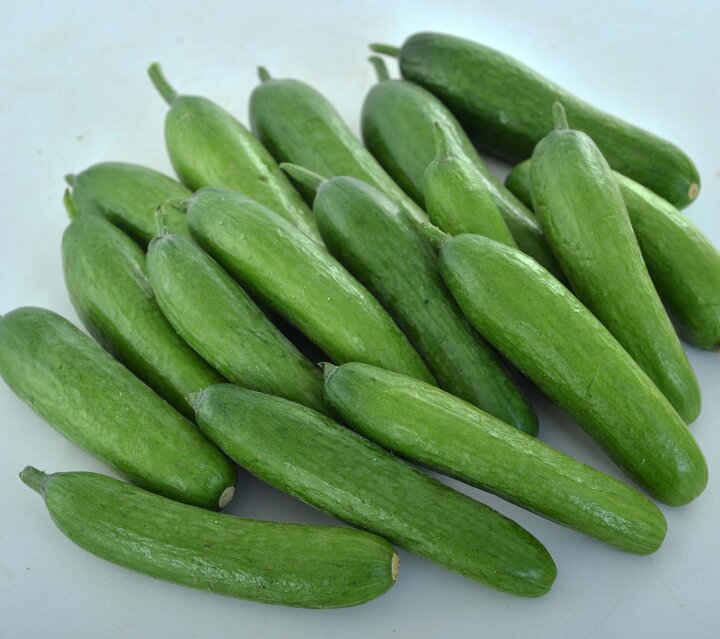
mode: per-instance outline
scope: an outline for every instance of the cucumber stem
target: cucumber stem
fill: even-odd
[[[562,104],[557,100],[553,105],[553,115],[555,130],[561,131],[568,130],[569,128],[567,117],[565,110]]]
[[[451,236],[432,224],[430,223],[425,223],[418,225],[419,230],[424,239],[435,252],[438,254],[442,246]]]
[[[78,214],[78,210],[74,202],[70,189],[66,188],[64,192],[63,199],[63,203],[67,213],[70,219],[72,220],[76,218]]]
[[[31,466],[28,466],[19,473],[20,479],[28,486],[43,496],[48,481],[53,477]]]
[[[69,187],[74,187],[75,185],[76,178],[75,174],[66,174],[64,177],[65,181]]]
[[[334,374],[338,367],[331,363],[327,362],[320,362],[319,365],[323,373],[324,381],[326,383],[329,381],[330,377]]]
[[[155,221],[156,237],[161,237],[165,236],[169,234],[169,230],[167,220],[167,213],[165,210],[165,204],[160,204],[162,205],[158,206],[155,212]]]
[[[445,131],[438,121],[434,121],[434,136],[436,157],[442,157],[451,155],[447,136]]]
[[[379,43],[373,43],[369,45],[371,51],[393,57],[398,57],[400,54],[400,48],[392,45],[383,44]]]
[[[280,163],[279,167],[294,180],[300,184],[316,192],[325,180],[325,178],[316,173],[298,165],[283,162],[285,163]]]
[[[195,410],[201,402],[205,393],[205,389],[197,392],[186,394],[185,398],[189,405]]]
[[[375,71],[377,80],[380,82],[383,81],[391,79],[389,73],[387,66],[382,58],[378,56],[370,56],[368,59],[372,65]]]
[[[262,66],[258,66],[257,71],[258,77],[262,83],[272,79],[272,77],[266,67]]]
[[[148,69],[148,74],[153,84],[162,97],[163,97],[169,106],[178,98],[178,94],[169,83],[165,77],[158,63],[152,63]]]

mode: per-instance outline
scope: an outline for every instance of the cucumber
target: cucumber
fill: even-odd
[[[202,189],[190,200],[187,213],[189,226],[194,239],[232,275],[246,290],[303,333],[335,362],[360,361],[376,365],[432,382],[433,378],[423,361],[391,318],[366,289],[350,275],[340,263],[281,218],[262,205],[234,192],[218,189]]]
[[[115,162],[108,162],[94,165],[76,175],[65,176],[73,191],[66,194],[65,203],[71,217],[93,215],[105,218],[127,233],[145,248],[155,234],[154,213],[158,206],[169,199],[190,197],[192,192],[175,180],[154,170],[134,164]],[[189,235],[184,215],[174,210],[168,217],[168,224],[174,233]]]
[[[309,208],[277,165],[270,154],[245,126],[214,102],[199,96],[178,95],[163,75],[160,66],[155,63],[150,66],[148,73],[154,85],[170,107],[165,120],[165,140],[171,162],[181,181],[194,191],[207,186],[215,186],[236,190],[269,207],[314,240],[320,240]]]
[[[14,310],[0,319],[0,374],[10,388],[38,414],[64,436],[91,454],[103,460],[137,485],[179,501],[212,509],[224,507],[233,497],[236,478],[234,465],[187,420],[120,364],[65,319],[45,309],[27,307]]]
[[[646,186],[676,206],[682,207],[693,201],[699,193],[700,179],[696,168],[690,158],[673,144],[586,103],[510,56],[476,42],[438,33],[419,33],[410,37],[399,50],[380,47],[381,52],[398,54],[402,77],[425,87],[437,96],[455,113],[474,139],[482,148],[514,163],[530,157],[534,147],[553,127],[551,109],[554,102],[559,101],[566,107],[570,123],[593,138],[612,167],[619,172]]]
[[[319,369],[306,359],[263,313],[244,291],[219,265],[191,240],[181,236],[163,233],[151,242],[148,252],[148,272],[160,307],[179,335],[228,379],[238,385],[291,399],[323,411],[322,380]]]
[[[647,271],[620,191],[612,171],[594,142],[585,133],[568,129],[563,107],[555,103],[556,130],[539,143],[533,154],[531,179],[534,207],[546,237],[580,301],[601,321],[648,375],[685,421],[690,423],[700,414],[701,400],[698,382]]]
[[[708,470],[704,457],[690,431],[661,392],[602,324],[563,286],[536,262],[514,249],[480,236],[466,235],[444,240],[440,252],[440,268],[445,282],[473,326],[554,401],[572,416],[615,462],[658,500],[671,505],[682,505],[697,497],[707,485]]]
[[[538,422],[534,411],[486,343],[474,333],[442,282],[436,257],[412,223],[395,203],[374,187],[350,177],[334,177],[320,182],[314,204],[314,211],[320,232],[329,251],[363,284],[369,289],[391,314],[425,360],[441,386],[516,427],[532,434],[537,434]],[[283,168],[298,181],[305,179],[299,168],[282,164]]]
[[[74,307],[86,328],[99,343],[188,419],[194,419],[194,413],[184,396],[225,380],[179,337],[158,306],[147,274],[145,253],[133,240],[105,219],[95,216],[83,216],[75,219],[64,232],[62,243],[63,265],[66,284]]]
[[[337,367],[326,365],[324,392],[326,400],[352,429],[394,453],[493,493],[540,515],[629,552],[647,554],[659,548],[665,536],[667,525],[663,514],[651,501],[625,484],[586,465],[515,429],[450,394],[413,379],[363,364],[351,363]]]
[[[305,167],[326,177],[341,175],[356,177],[374,186],[384,192],[392,199],[412,218],[420,222],[427,222],[427,217],[420,207],[407,196],[356,138],[350,129],[327,99],[309,85],[296,80],[287,79],[279,80],[270,78],[268,71],[261,67],[259,71],[261,84],[253,90],[250,100],[250,121],[252,130],[278,162],[291,162]],[[307,191],[303,191],[308,199],[311,194]]]
[[[27,467],[19,474],[22,481],[41,495],[56,526],[73,542],[94,555],[152,577],[219,594],[268,603],[310,608],[331,608],[358,605],[380,596],[394,585],[398,568],[398,557],[389,543],[375,535],[346,528],[258,521],[219,514],[175,502],[103,475],[86,472],[67,472],[48,475],[32,467]]]
[[[394,543],[470,578],[502,591],[524,596],[541,596],[549,590],[556,576],[556,568],[545,548],[523,528],[489,508],[429,477],[391,455],[376,445],[309,408],[282,399],[227,385],[216,385],[191,398],[200,428],[235,460],[260,479],[347,522],[379,534]]]
[[[385,73],[381,71],[379,80],[366,96],[363,106],[361,124],[363,139],[367,147],[385,169],[417,202],[426,203],[425,172],[436,156],[435,127],[440,126],[458,164],[464,167],[464,171],[478,181],[478,188],[484,188],[491,196],[501,213],[518,247],[562,279],[564,276],[543,236],[539,223],[529,210],[498,181],[485,164],[453,115],[437,98],[421,87],[403,80],[383,80]],[[443,221],[436,213],[434,222],[447,232],[453,234],[467,230],[468,224],[442,226]],[[457,214],[451,219],[457,222]]]
[[[689,343],[699,348],[710,350],[720,350],[720,252],[693,222],[670,204],[642,185],[616,172],[615,175],[647,268],[657,292],[670,311],[682,337]],[[507,186],[525,201],[532,202],[530,178],[531,164],[529,160],[516,166],[507,177]]]

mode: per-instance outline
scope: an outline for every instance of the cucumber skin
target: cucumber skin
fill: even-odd
[[[215,259],[249,292],[301,331],[335,362],[362,361],[401,372],[433,383],[433,377],[406,337],[372,295],[326,252],[268,209],[241,195],[218,189],[202,189],[191,199],[187,214],[189,226],[195,241]]]
[[[73,542],[96,556],[153,577],[215,593],[273,604],[313,608],[345,607],[363,603],[383,594],[395,583],[392,574],[394,551],[388,542],[369,533],[338,527],[280,523],[239,518],[181,504],[103,475],[85,472],[69,472],[44,476],[41,493],[55,525]]]
[[[425,202],[425,172],[436,156],[435,131],[436,123],[442,128],[457,159],[466,163],[468,171],[482,178],[482,186],[490,193],[515,241],[520,249],[538,261],[559,278],[564,279],[562,271],[545,240],[537,219],[491,172],[480,157],[455,117],[436,97],[421,87],[402,80],[384,80],[375,84],[366,97],[363,105],[361,125],[364,143],[394,180],[418,202]],[[452,234],[456,229],[449,227],[441,229]]]
[[[109,352],[188,419],[194,420],[194,412],[184,397],[189,394],[225,380],[179,337],[158,306],[147,274],[145,254],[135,242],[123,232],[102,217],[84,216],[75,219],[65,231],[62,242],[63,264],[65,280],[73,306],[90,334]]]
[[[612,167],[619,172],[646,186],[677,207],[685,207],[697,196],[700,180],[697,170],[689,157],[673,144],[594,107],[576,97],[510,56],[472,41],[437,33],[419,33],[412,36],[403,44],[400,55],[400,67],[403,77],[425,87],[440,98],[458,117],[475,141],[485,149],[515,164],[531,156],[534,147],[553,127],[551,112],[553,103],[559,101],[565,107],[571,127],[584,131],[593,138]]]
[[[562,408],[572,416],[615,462],[657,499],[671,505],[682,505],[697,497],[707,485],[707,464],[689,429],[649,378],[605,328],[570,292],[534,261],[513,249],[479,236],[464,235],[446,241],[441,250],[441,274],[462,310],[477,330]]]
[[[699,348],[716,351],[720,348],[720,252],[693,222],[669,203],[642,185],[620,174],[614,173],[624,200],[647,268],[660,297],[670,310],[681,335],[687,342]],[[506,183],[509,189],[525,202],[532,201],[530,180],[531,160],[516,166],[508,175]]]
[[[316,241],[320,240],[310,209],[265,148],[241,123],[218,105],[207,99],[197,96],[179,96],[173,102],[167,114],[165,124],[165,140],[170,159],[176,173],[182,182],[194,191],[207,187],[221,187],[238,191],[273,210],[297,228]]]
[[[698,417],[701,407],[700,389],[693,370],[649,276],[615,177],[598,148],[586,134],[571,130],[559,130],[551,133],[538,144],[533,154],[531,179],[535,210],[548,241],[570,282],[577,297],[598,318],[648,375],[688,424]]]
[[[201,429],[233,458],[256,477],[296,497],[347,522],[379,534],[394,543],[468,577],[501,591],[523,596],[541,596],[549,590],[556,576],[556,569],[552,559],[540,542],[515,523],[489,508],[423,474],[364,438],[310,409],[282,399],[227,385],[209,387],[194,404]]]
[[[292,79],[276,80],[270,79],[258,85],[251,93],[249,111],[252,130],[277,161],[296,164],[326,177],[346,175],[365,181],[384,192],[400,206],[412,218],[419,222],[427,222],[427,217],[422,209],[396,184],[364,146],[360,143],[332,105],[323,95],[305,83]],[[298,187],[311,202],[312,194],[305,187]]]
[[[440,385],[449,391],[481,407],[517,428],[534,435],[538,428],[537,416],[526,399],[515,385],[490,348],[471,328],[444,285],[438,269],[437,258],[398,206],[376,189],[354,178],[336,177],[325,181],[319,186],[314,205],[314,210],[321,234],[330,252],[362,283],[368,288],[385,307],[424,358]]]
[[[544,443],[517,432],[506,424],[450,394],[413,379],[363,364],[351,363],[326,371],[324,393],[327,401],[353,430],[406,459],[417,462],[502,497],[531,511],[629,552],[647,554],[659,548],[665,536],[667,524],[662,513],[650,500],[623,483],[571,458]]]
[[[71,197],[78,215],[96,215],[105,218],[127,233],[145,248],[155,234],[155,210],[165,201],[175,198],[189,198],[193,193],[175,180],[163,174],[148,168],[128,163],[110,162],[93,165],[74,177]],[[176,210],[168,207],[167,220],[168,227],[172,232],[189,236],[185,216]]]
[[[242,289],[218,264],[190,239],[174,235],[163,235],[152,240],[148,252],[148,269],[158,303],[168,319],[185,341],[210,362],[230,381],[241,386],[291,399],[323,411],[321,374],[272,323]]]
[[[13,391],[61,434],[89,453],[109,464],[137,485],[181,502],[216,510],[227,489],[234,489],[236,478],[235,468],[224,455],[189,422],[124,367],[66,320],[53,312],[42,309],[27,307],[14,310],[0,319],[0,374]]]

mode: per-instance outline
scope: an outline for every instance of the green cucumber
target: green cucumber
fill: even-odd
[[[213,257],[249,292],[303,333],[336,363],[363,361],[432,382],[433,378],[423,361],[391,318],[366,289],[350,275],[340,263],[281,218],[260,204],[237,193],[219,189],[202,189],[190,200],[187,212],[189,226],[194,239]]]
[[[710,350],[720,350],[720,252],[695,224],[673,206],[642,185],[616,172],[615,174],[646,265],[654,285],[664,303],[669,309],[682,337],[689,343],[699,348]],[[507,178],[506,184],[517,196],[527,202],[532,202],[530,175],[532,161],[528,160],[514,167]]]
[[[364,142],[369,150],[398,184],[419,203],[426,203],[425,172],[436,156],[435,127],[441,128],[457,163],[464,167],[464,172],[478,180],[478,186],[489,193],[500,211],[518,247],[559,277],[564,277],[560,268],[544,238],[538,221],[524,205],[497,180],[480,157],[460,125],[447,107],[425,89],[409,82],[395,79],[382,79],[385,74],[381,72],[379,80],[368,93],[363,104],[361,125]],[[467,222],[442,226],[443,220],[436,213],[435,222],[445,231],[452,234],[465,231],[469,226]],[[458,222],[456,215],[447,222]]]
[[[708,470],[704,457],[688,428],[653,382],[601,323],[563,286],[547,271],[519,251],[480,236],[466,235],[444,240],[440,253],[440,267],[445,282],[473,326],[554,401],[572,416],[615,462],[657,499],[671,505],[682,505],[697,497],[707,485]]]
[[[506,424],[450,394],[411,378],[363,364],[351,363],[338,368],[328,365],[325,370],[324,394],[327,401],[352,429],[394,453],[493,493],[547,518],[630,552],[645,554],[653,552],[659,548],[665,536],[667,524],[663,515],[653,502],[625,484],[572,458],[542,442],[510,428]]]
[[[181,181],[194,191],[207,186],[214,186],[237,190],[272,209],[314,240],[320,240],[309,208],[279,168],[270,154],[245,126],[214,102],[199,96],[178,95],[164,77],[159,65],[155,63],[150,66],[148,73],[154,85],[170,107],[165,120],[165,140],[171,162]]]
[[[272,79],[264,68],[259,69],[261,84],[253,90],[250,100],[250,121],[253,132],[268,149],[278,162],[291,162],[305,167],[326,177],[341,175],[356,177],[376,187],[387,194],[412,218],[420,222],[428,221],[424,211],[404,193],[358,140],[331,104],[324,96],[308,85],[296,80],[286,79],[280,80]]]
[[[264,314],[241,287],[208,255],[190,239],[176,235],[162,233],[150,243],[148,251],[148,268],[150,280],[160,307],[179,335],[229,380],[238,385],[288,398],[323,411],[321,375],[319,369],[304,357]]]
[[[454,490],[397,459],[376,445],[309,408],[282,399],[227,385],[212,386],[192,399],[200,428],[236,461],[260,479],[347,522],[374,532],[394,543],[470,578],[502,591],[523,596],[541,596],[549,590],[556,576],[556,568],[545,548],[523,528],[486,506]]]
[[[108,162],[94,165],[76,175],[68,175],[66,179],[73,191],[66,194],[65,204],[71,217],[89,215],[96,215],[105,218],[126,232],[145,248],[155,234],[154,213],[158,206],[169,199],[190,197],[192,192],[175,180],[163,174],[148,168],[128,163]],[[168,218],[168,224],[174,233],[189,235],[185,216],[175,210]]]
[[[701,400],[698,382],[647,271],[624,201],[613,173],[596,145],[586,134],[568,128],[563,107],[555,103],[556,129],[538,144],[533,154],[531,178],[534,207],[546,237],[580,301],[599,319],[649,376],[686,422],[690,423],[700,414]]]
[[[41,495],[56,526],[73,542],[94,555],[152,577],[219,594],[273,604],[311,608],[335,608],[360,604],[380,596],[395,584],[399,559],[388,542],[370,533],[339,527],[280,523],[239,518],[181,504],[103,475],[87,472],[67,472],[48,475],[32,467],[27,467],[19,474],[22,481]]]
[[[317,188],[314,210],[320,232],[328,249],[385,307],[421,354],[442,387],[520,429],[533,434],[537,434],[538,422],[533,409],[504,369],[491,349],[471,328],[442,282],[436,257],[414,225],[394,202],[378,190],[354,178],[334,177],[321,182]],[[297,167],[282,164],[283,168],[298,181],[306,179]]]
[[[131,238],[105,219],[95,216],[83,216],[75,219],[64,232],[62,243],[63,265],[66,284],[74,307],[86,328],[99,343],[181,413],[192,420],[194,413],[184,397],[188,394],[225,380],[179,337],[158,306],[147,274],[145,253]]]
[[[25,307],[13,311],[0,318],[0,374],[13,391],[61,434],[91,454],[103,460],[137,485],[182,502],[213,509],[225,506],[233,497],[236,478],[234,465],[187,420],[88,337],[59,315],[45,309]]]
[[[419,33],[410,37],[398,51],[381,47],[382,52],[398,54],[402,76],[428,89],[444,102],[455,113],[474,139],[481,147],[514,163],[530,157],[534,147],[553,127],[551,109],[554,102],[559,101],[566,107],[571,124],[594,139],[603,154],[614,169],[649,188],[676,206],[681,207],[693,201],[699,192],[700,179],[696,168],[688,156],[671,143],[586,103],[513,58],[489,47],[464,39],[437,33]]]

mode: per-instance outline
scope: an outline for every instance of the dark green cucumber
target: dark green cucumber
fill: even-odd
[[[700,413],[701,401],[698,382],[648,273],[615,177],[598,148],[586,134],[567,128],[563,107],[558,102],[555,106],[557,128],[538,144],[533,154],[531,179],[534,207],[546,237],[580,301],[599,319],[649,376],[686,422],[693,422]]]
[[[406,337],[372,295],[336,260],[284,220],[262,205],[234,192],[218,189],[202,189],[190,200],[187,215],[193,238],[231,274],[243,287],[304,334],[335,362],[362,361],[401,372],[428,381],[433,381],[431,374]]]
[[[148,271],[159,305],[179,335],[229,380],[241,386],[288,398],[319,410],[323,409],[321,376],[319,369],[306,359],[263,313],[242,288],[209,256],[191,240],[178,235],[162,234],[151,242],[148,252]]]
[[[720,252],[695,224],[672,205],[642,185],[620,174],[615,173],[629,216],[651,279],[661,298],[670,311],[683,338],[696,347],[708,350],[718,350],[720,346]],[[532,202],[530,175],[532,161],[528,160],[514,167],[507,178],[506,184],[517,196],[527,202]]]
[[[199,96],[178,95],[163,76],[159,65],[153,63],[148,72],[153,83],[170,107],[165,120],[165,139],[169,156],[175,170],[181,181],[194,191],[207,186],[214,186],[236,190],[269,207],[313,239],[320,240],[309,208],[279,168],[270,154],[245,126],[214,102]]]
[[[203,431],[234,459],[260,479],[347,522],[379,534],[394,543],[468,577],[505,592],[523,596],[541,596],[549,590],[556,576],[555,565],[544,547],[523,528],[486,506],[442,484],[392,456],[381,448],[311,409],[282,399],[227,385],[217,385],[193,398],[198,422]]]
[[[194,413],[184,397],[188,394],[225,380],[179,337],[158,306],[147,274],[145,253],[131,238],[105,219],[95,216],[83,216],[75,219],[63,234],[62,246],[64,275],[72,303],[84,325],[100,344],[180,412],[190,419],[194,419]]]
[[[61,434],[88,452],[108,463],[137,485],[182,502],[214,509],[225,506],[233,496],[236,479],[234,465],[189,422],[124,367],[66,320],[51,311],[27,307],[13,311],[0,318],[0,374],[13,391]]]
[[[175,180],[163,174],[148,168],[133,164],[114,162],[95,164],[77,175],[70,175],[66,178],[72,189],[72,193],[66,196],[66,206],[71,217],[89,215],[97,215],[105,218],[130,235],[145,248],[155,234],[154,214],[158,206],[169,199],[190,197],[192,192]],[[185,218],[180,212],[174,211],[169,215],[168,224],[174,233],[189,235]]]
[[[424,465],[493,493],[549,519],[627,551],[644,554],[656,551],[663,541],[667,526],[664,516],[651,501],[627,485],[511,428],[506,424],[450,394],[411,378],[363,364],[351,363],[338,368],[326,365],[324,394],[327,401],[353,430],[407,459]]]
[[[253,90],[250,100],[250,121],[252,130],[278,162],[291,162],[305,167],[326,177],[341,175],[356,177],[378,188],[384,192],[414,219],[420,222],[427,221],[427,217],[420,207],[405,194],[358,140],[327,99],[307,84],[291,79],[276,80],[271,78],[265,69],[260,68],[261,84]]]
[[[478,187],[486,189],[499,209],[518,247],[559,277],[564,276],[543,236],[539,223],[529,210],[498,181],[485,164],[451,112],[427,90],[404,80],[385,80],[381,77],[367,95],[363,104],[361,125],[364,142],[370,151],[398,184],[419,203],[426,203],[425,172],[436,156],[435,127],[440,126],[457,161],[465,166],[465,171],[479,181]],[[464,231],[466,227],[454,225],[440,228],[451,234]],[[435,224],[442,221],[436,216]]]
[[[314,204],[314,211],[320,232],[329,251],[363,284],[373,293],[395,319],[421,355],[442,387],[520,429],[535,435],[538,425],[534,411],[502,366],[489,346],[472,330],[443,283],[438,267],[437,258],[414,226],[395,203],[374,187],[350,177],[334,177],[320,182]],[[281,166],[297,179],[302,180],[295,167]]]
[[[707,485],[707,464],[690,431],[661,392],[602,324],[563,286],[547,271],[519,251],[480,236],[465,235],[446,240],[441,247],[441,274],[463,311],[475,328],[562,408],[572,416],[615,462],[657,499],[672,505],[682,505],[697,497]]]
[[[94,555],[152,577],[219,594],[267,603],[310,608],[335,608],[360,604],[380,596],[395,584],[399,559],[388,542],[370,533],[339,527],[280,523],[239,518],[181,504],[103,475],[86,472],[67,472],[48,475],[32,467],[27,467],[19,474],[22,481],[41,495],[56,526],[73,542]]]
[[[409,37],[398,52],[401,72],[404,78],[423,86],[439,97],[455,113],[480,147],[515,163],[531,156],[534,147],[553,127],[551,109],[554,102],[559,101],[566,107],[570,123],[593,138],[612,167],[621,173],[639,182],[680,208],[688,204],[698,195],[700,182],[697,170],[689,157],[673,144],[586,103],[513,58],[489,47],[464,39],[437,33],[419,33]]]

